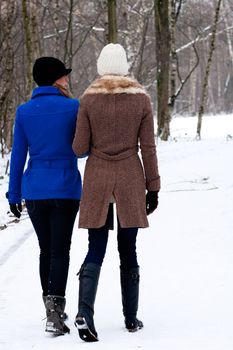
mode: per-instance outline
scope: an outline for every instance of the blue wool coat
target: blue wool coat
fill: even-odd
[[[26,103],[19,106],[16,112],[16,116],[14,128],[14,137],[10,167],[10,176],[8,196],[9,204],[21,203],[21,199],[32,200],[59,198],[76,199],[80,199],[81,193],[81,178],[78,169],[77,158],[72,149],[72,142],[74,138],[79,101],[75,99],[68,98],[62,95],[57,87],[50,86],[42,86],[34,89],[30,100]],[[26,170],[24,171],[27,156],[29,156]]]

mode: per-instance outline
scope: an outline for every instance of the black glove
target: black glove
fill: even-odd
[[[146,195],[146,212],[148,216],[150,214],[157,208],[158,204],[158,192],[156,191],[148,191]]]
[[[10,204],[10,211],[18,218],[20,218],[22,210],[22,204],[20,203],[16,203],[18,204]]]
[[[22,210],[22,206],[21,201],[20,203],[12,204],[9,203],[10,209],[11,212],[18,218],[20,218]],[[6,192],[5,195],[8,200],[9,198],[9,192]]]

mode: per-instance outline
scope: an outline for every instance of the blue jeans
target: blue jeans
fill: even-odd
[[[68,274],[69,264],[69,255],[73,228],[76,216],[79,209],[79,200],[67,199],[49,199],[45,200],[26,200],[26,205],[28,213],[38,238],[40,249],[40,276],[43,293],[44,296],[51,295],[65,296],[65,292]]]
[[[122,228],[118,219],[117,239],[118,245],[118,249],[120,260],[120,267],[126,270],[134,267],[138,267],[136,248],[136,240],[137,236],[138,228]],[[88,229],[88,237],[89,243],[88,248],[88,252],[84,261],[84,263],[94,263],[100,266],[102,265],[106,250],[108,240],[109,226],[107,222],[104,226],[100,228]]]

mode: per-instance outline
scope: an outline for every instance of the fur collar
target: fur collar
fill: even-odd
[[[95,80],[85,91],[83,95],[83,96],[89,94],[117,94],[121,93],[134,94],[142,93],[140,94],[147,94],[147,93],[143,86],[139,84],[136,80],[128,77],[112,75],[105,75]]]

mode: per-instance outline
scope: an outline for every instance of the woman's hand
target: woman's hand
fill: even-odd
[[[149,215],[157,208],[158,204],[158,192],[156,191],[148,191],[146,195],[146,211],[147,215]]]
[[[10,210],[14,215],[15,216],[18,218],[20,218],[22,210],[22,204],[20,203],[16,203],[18,204],[9,204],[10,206]]]

